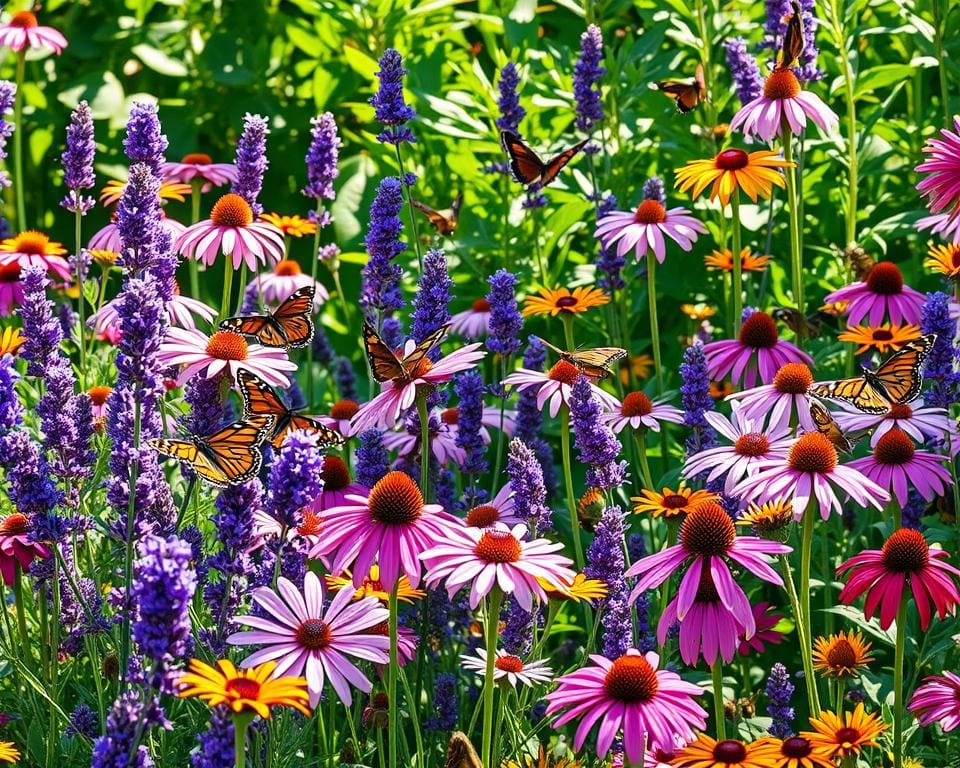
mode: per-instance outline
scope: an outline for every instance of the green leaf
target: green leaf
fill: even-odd
[[[353,46],[349,45],[345,45],[342,52],[343,57],[348,65],[359,75],[364,79],[372,83],[379,68],[377,61]]]
[[[146,67],[160,74],[172,77],[186,77],[190,71],[184,63],[169,56],[161,50],[147,44],[140,44],[132,47],[131,52],[141,60]]]
[[[340,178],[344,180],[338,191],[336,200],[330,205],[338,241],[349,241],[361,233],[362,227],[356,213],[361,210],[361,204],[367,184],[367,179],[375,173],[374,162],[366,155],[359,155],[342,162],[340,168]]]
[[[884,88],[910,78],[916,68],[907,64],[883,64],[861,71],[856,81],[855,96],[858,99],[878,89]]]

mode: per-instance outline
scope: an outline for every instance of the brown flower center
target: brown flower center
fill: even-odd
[[[237,699],[257,700],[259,696],[261,687],[257,681],[249,678],[232,678],[227,681],[225,687],[226,691],[235,695]]]
[[[689,497],[679,494],[668,494],[663,497],[661,504],[664,508],[673,510],[686,508],[689,502]]]
[[[569,295],[559,296],[555,301],[555,306],[561,309],[569,311],[572,308],[578,305],[579,301],[575,296]]]
[[[342,459],[336,456],[328,455],[324,457],[321,474],[324,484],[324,491],[338,491],[344,489],[350,484],[350,475],[348,467]]]
[[[803,737],[794,736],[784,740],[781,750],[784,757],[799,758],[807,757],[812,753],[813,749],[812,745],[809,740]]]
[[[21,267],[19,263],[15,261],[14,262],[0,266],[0,283],[5,283],[7,284],[19,282],[21,273]]]
[[[218,331],[212,335],[206,347],[206,353],[212,357],[223,360],[245,360],[248,356],[248,345],[242,335],[231,331]]]
[[[302,622],[295,632],[295,640],[302,647],[312,651],[318,650],[327,647],[330,643],[332,638],[332,634],[327,624],[323,620],[313,618]]]
[[[547,374],[548,378],[571,386],[575,383],[581,371],[574,365],[565,360],[560,360],[553,366]]]
[[[843,637],[838,637],[831,646],[826,655],[827,664],[831,667],[837,669],[849,669],[854,668],[857,664],[857,655],[855,650],[849,641]]]
[[[809,367],[802,363],[787,363],[781,367],[774,378],[773,385],[777,391],[786,394],[805,394],[813,383],[813,377]]]
[[[882,295],[895,295],[901,293],[904,283],[902,273],[896,265],[890,262],[879,262],[870,269],[865,278],[866,285],[871,292]]]
[[[27,517],[20,513],[13,513],[0,522],[0,535],[18,535],[25,534],[28,530],[29,522]]]
[[[485,298],[479,298],[473,302],[471,307],[472,311],[477,312],[489,312],[491,308],[489,301]]]
[[[898,465],[909,463],[915,454],[915,447],[909,436],[897,427],[889,430],[878,440],[874,450],[874,455],[879,464]]]
[[[605,675],[604,686],[606,693],[612,698],[625,703],[635,703],[647,701],[653,698],[659,690],[659,684],[655,670],[643,656],[635,655],[623,655],[616,659]]]
[[[765,455],[769,449],[769,441],[766,436],[760,433],[747,433],[739,437],[736,442],[734,447],[737,454],[750,457],[755,457]]]
[[[334,403],[330,409],[330,417],[336,420],[347,420],[352,418],[359,410],[359,404],[353,400],[341,400]]]
[[[893,404],[884,418],[892,420],[900,419],[904,420],[912,418],[913,414],[912,408],[907,404]]]
[[[923,535],[917,530],[901,528],[891,534],[882,547],[882,565],[889,571],[905,574],[911,574],[921,572],[929,563],[929,547]]]
[[[739,340],[743,345],[755,349],[766,349],[773,348],[778,342],[778,332],[775,321],[767,314],[760,312],[754,312],[743,322],[739,334]]]
[[[291,259],[283,259],[277,263],[274,269],[275,274],[281,276],[296,276],[302,274],[301,266],[295,261]]]
[[[872,330],[872,341],[885,342],[891,341],[894,337],[890,330],[879,328]]]
[[[859,741],[861,737],[860,731],[854,728],[845,727],[838,730],[835,734],[835,742],[847,748],[848,748]]]
[[[837,450],[827,437],[817,432],[810,432],[804,434],[794,443],[789,452],[787,461],[790,468],[796,471],[825,474],[832,472],[838,463]]]
[[[719,742],[715,745],[713,752],[713,759],[719,763],[730,764],[735,764],[740,763],[746,759],[748,753],[743,743],[739,741],[727,739]]]
[[[720,600],[711,572],[710,568],[704,568],[701,573],[695,600],[700,603],[716,603]]]
[[[27,230],[17,235],[14,239],[14,252],[19,253],[33,255],[46,255],[48,246],[50,241],[46,234],[33,230]]]
[[[626,395],[621,406],[621,415],[625,417],[645,416],[651,413],[653,409],[653,404],[649,397],[643,392],[631,392]]]
[[[694,555],[707,556],[720,556],[729,551],[734,542],[736,534],[734,523],[724,509],[716,502],[705,502],[689,512],[681,527],[680,538],[681,543],[686,550]]]
[[[499,517],[499,511],[492,505],[480,505],[469,510],[466,516],[466,525],[473,527],[487,527],[498,521]]]
[[[103,406],[112,392],[112,388],[108,386],[94,386],[89,391],[89,396],[92,403],[97,406]]]
[[[768,99],[775,100],[792,99],[799,95],[801,91],[801,87],[799,82],[793,72],[788,70],[775,70],[768,76],[764,84],[764,96]]]
[[[452,408],[448,408],[441,412],[440,417],[441,422],[448,425],[454,425],[458,424],[460,412],[459,413],[459,408],[454,407]]]
[[[14,13],[9,22],[10,26],[26,29],[33,28],[38,26],[38,21],[36,17],[32,12],[26,11],[19,11],[21,12]]]
[[[185,164],[202,165],[208,165],[212,163],[212,159],[208,154],[202,153],[188,153],[183,157],[181,162]]]
[[[376,521],[388,525],[407,525],[416,521],[422,513],[424,501],[420,490],[412,479],[403,472],[394,470],[388,473],[372,487],[368,500],[371,517]]]
[[[645,200],[637,207],[634,218],[635,222],[639,224],[659,224],[667,221],[667,215],[663,205],[659,201],[653,200]]]
[[[519,561],[522,553],[520,542],[509,531],[495,530],[489,530],[483,533],[475,547],[475,552],[480,559],[490,563],[511,563]]]
[[[495,660],[495,668],[506,672],[519,673],[523,671],[524,666],[522,660],[516,656],[509,655],[505,656],[499,657]]]
[[[244,227],[253,223],[253,213],[248,203],[241,196],[234,193],[228,193],[220,198],[214,205],[210,215],[211,221],[218,226],[233,227]]]
[[[733,148],[722,151],[715,157],[715,164],[717,168],[726,171],[733,171],[742,169],[749,165],[749,156],[744,150]]]

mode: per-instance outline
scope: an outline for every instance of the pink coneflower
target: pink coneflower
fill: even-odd
[[[451,331],[465,338],[473,340],[485,337],[488,332],[488,326],[491,310],[489,302],[483,297],[474,301],[469,309],[451,316]]]
[[[4,24],[0,25],[0,46],[4,46],[18,52],[27,47],[38,49],[47,47],[51,48],[59,55],[68,44],[66,38],[55,28],[39,25],[36,15],[29,11],[20,11],[12,14],[9,20]]]
[[[112,387],[100,385],[89,388],[88,394],[91,402],[91,413],[95,429],[99,432],[101,432],[105,423],[107,412],[107,404],[109,396],[112,392]]]
[[[315,287],[314,307],[317,311],[330,296],[323,284],[313,279],[309,274],[305,274],[298,263],[291,259],[282,259],[275,264],[272,272],[257,275],[248,285],[248,289],[254,286],[259,286],[264,302],[280,304],[298,289],[311,285]]]
[[[407,627],[398,624],[397,631],[398,659],[398,666],[403,667],[415,658],[417,649],[417,636],[415,632]],[[366,634],[380,636],[389,639],[389,624],[386,620],[366,630]],[[376,669],[383,670],[384,664],[378,664]]]
[[[694,701],[703,692],[699,686],[682,680],[676,672],[658,669],[660,658],[655,652],[643,654],[633,648],[613,661],[599,655],[590,655],[591,664],[557,679],[557,689],[546,696],[549,703],[546,711],[548,715],[567,709],[553,724],[558,727],[579,718],[579,725],[574,737],[574,749],[580,750],[594,724],[601,722],[597,737],[597,755],[602,758],[607,755],[615,738],[620,734],[628,761],[635,766],[643,760],[645,748],[671,750],[677,737],[689,742],[694,736],[693,728],[702,729],[706,724],[706,711]]]
[[[810,502],[815,500],[823,520],[828,519],[832,511],[842,514],[842,504],[836,493],[836,489],[843,491],[861,505],[882,509],[890,497],[885,490],[853,468],[839,464],[837,451],[828,438],[818,432],[807,432],[794,441],[785,459],[766,461],[757,473],[746,478],[733,489],[734,496],[746,496],[757,505],[780,498],[791,500],[796,520],[801,519]]]
[[[614,211],[607,214],[598,221],[594,236],[600,239],[606,249],[617,243],[617,256],[623,256],[633,248],[637,260],[644,258],[648,249],[652,250],[659,263],[664,263],[666,252],[665,235],[674,241],[685,251],[690,251],[699,234],[704,234],[708,231],[702,223],[690,215],[686,208],[679,207],[667,209],[657,200],[643,200],[635,211]]]
[[[23,292],[20,277],[22,268],[17,260],[7,264],[0,264],[0,315],[7,316],[11,314],[14,307],[23,303]]]
[[[482,412],[479,432],[484,444],[490,445],[492,438],[489,429],[502,430],[507,437],[512,437],[516,427],[516,410],[504,409],[501,417],[501,409],[497,406],[484,406]],[[450,407],[440,412],[439,416],[441,421],[447,428],[449,434],[454,437],[458,434],[460,413],[458,407]]]
[[[502,383],[506,386],[513,386],[522,391],[533,387],[537,387],[537,408],[543,410],[545,404],[549,404],[548,411],[551,417],[556,417],[561,407],[568,404],[573,384],[582,373],[578,368],[565,360],[559,360],[548,372],[539,372],[521,368],[507,376]],[[591,390],[606,411],[619,410],[620,404],[616,398],[591,382]]]
[[[394,427],[403,412],[414,405],[418,388],[431,387],[447,382],[458,372],[475,367],[476,363],[485,357],[486,353],[480,349],[481,345],[476,343],[468,345],[432,362],[427,357],[423,358],[409,379],[397,382],[391,381],[383,383],[381,393],[362,406],[352,421],[354,430],[360,432],[372,427],[384,430]],[[415,345],[411,339],[406,346],[405,354],[412,352]]]
[[[422,572],[420,554],[439,542],[449,540],[464,525],[459,519],[448,514],[437,504],[425,504],[420,490],[409,476],[399,471],[391,471],[375,484],[367,497],[351,494],[346,495],[346,504],[326,510],[322,520],[323,535],[311,556],[332,555],[331,572],[335,575],[348,568],[354,573],[354,585],[358,587],[375,562],[379,564],[382,584],[390,590],[401,575],[406,575],[414,589],[419,586]]]
[[[322,526],[321,517],[309,508],[302,510],[303,515],[302,522],[295,528],[288,528],[261,508],[256,508],[252,514],[253,524],[253,543],[247,551],[254,551],[263,545],[267,539],[274,537],[283,538],[288,541],[302,540],[306,545],[308,553],[315,544],[321,532]]]
[[[176,286],[174,296],[166,304],[167,322],[172,326],[188,329],[196,329],[195,316],[207,324],[212,324],[217,315],[217,311],[203,302],[181,294],[178,286]],[[98,333],[103,332],[105,328],[118,326],[120,300],[116,298],[108,302],[89,318],[88,323]]]
[[[505,682],[515,689],[518,683],[531,687],[537,684],[549,683],[553,676],[553,671],[544,660],[532,660],[525,662],[517,656],[508,653],[502,649],[498,649],[494,665],[494,682]],[[477,648],[473,654],[462,654],[460,658],[462,667],[473,671],[482,678],[486,676],[487,652],[485,648]]]
[[[510,527],[527,522],[515,515],[515,505],[512,487],[508,481],[497,493],[493,499],[486,503],[475,506],[468,510],[465,516],[465,524],[470,527],[483,528],[491,527],[498,523]]]
[[[780,368],[791,362],[813,366],[813,360],[805,353],[789,342],[780,340],[776,324],[771,316],[761,312],[754,312],[743,322],[736,340],[722,340],[706,344],[703,349],[711,379],[720,381],[729,375],[734,385],[742,381],[744,388],[752,388],[756,384],[758,372],[762,383],[771,384]]]
[[[951,216],[945,213],[941,213],[919,219],[914,226],[920,231],[930,229],[932,234],[938,234],[944,241],[960,244],[960,216]]]
[[[716,447],[691,455],[684,465],[683,476],[691,479],[707,472],[706,483],[724,477],[724,492],[730,495],[738,482],[753,473],[766,462],[785,458],[790,450],[792,430],[789,425],[765,429],[762,416],[756,420],[744,415],[738,404],[734,404],[730,419],[717,412],[711,411],[704,414],[710,425],[723,437],[730,441],[730,445]]]
[[[676,610],[678,619],[683,622],[695,600],[702,573],[710,572],[724,608],[734,613],[739,623],[747,629],[747,634],[752,635],[755,628],[753,615],[743,590],[733,578],[727,560],[733,561],[760,578],[776,585],[782,585],[781,577],[767,564],[767,556],[789,553],[792,548],[781,543],[748,536],[737,536],[734,524],[724,509],[716,502],[705,502],[689,511],[681,525],[679,543],[654,554],[641,558],[625,572],[627,577],[640,576],[630,596],[631,603],[645,591],[658,587],[683,565],[690,562],[680,582]]]
[[[222,186],[236,181],[237,175],[236,165],[229,163],[213,163],[211,158],[208,154],[200,153],[189,153],[179,162],[168,162],[163,164],[161,171],[165,180],[189,184],[198,179],[204,181],[201,191],[205,193],[213,186]]]
[[[432,417],[429,421],[430,443],[430,451],[442,467],[450,463],[462,464],[465,459],[465,451],[456,443],[456,424],[451,425]],[[419,422],[413,423],[407,421],[396,430],[384,433],[383,444],[388,450],[396,452],[398,458],[419,452],[421,435]]]
[[[810,367],[804,363],[788,363],[780,367],[770,384],[766,384],[729,395],[725,399],[742,404],[742,415],[751,419],[766,418],[770,430],[777,429],[797,423],[806,431],[816,431],[816,426],[811,416],[807,392],[814,382]]]
[[[865,430],[873,430],[870,440],[871,447],[875,447],[880,438],[893,429],[901,429],[917,442],[924,443],[929,439],[942,440],[948,435],[953,436],[957,433],[957,427],[954,421],[950,419],[943,408],[927,407],[922,406],[914,407],[908,404],[893,404],[885,414],[867,414],[841,401],[839,405],[842,410],[834,412],[835,419],[840,427],[846,432],[859,432]]]
[[[937,721],[944,732],[949,732],[960,726],[960,676],[944,670],[941,676],[928,676],[915,691],[907,707],[916,717],[921,726],[927,726]]]
[[[960,214],[960,116],[953,116],[954,132],[946,128],[940,130],[940,138],[929,138],[923,148],[923,152],[928,154],[928,158],[915,169],[919,173],[928,174],[916,186],[923,196],[930,198],[928,206],[931,214],[947,212],[949,219],[957,219]]]
[[[655,432],[660,432],[660,422],[683,423],[683,412],[676,407],[657,401],[652,401],[644,392],[629,392],[618,406],[618,412],[603,414],[602,418],[611,428],[615,433],[619,433],[627,427],[634,429],[647,428]]]
[[[824,303],[847,302],[847,313],[849,324],[856,325],[866,316],[871,326],[879,325],[887,314],[892,323],[907,323],[919,325],[921,321],[921,310],[925,300],[925,295],[904,284],[902,273],[896,265],[890,262],[878,262],[869,271],[862,282],[855,282],[829,294],[824,299]]]
[[[194,258],[209,267],[220,253],[232,258],[233,269],[237,269],[244,262],[251,271],[256,271],[259,264],[280,261],[284,253],[284,234],[275,226],[265,221],[255,220],[249,204],[239,194],[229,193],[220,198],[213,206],[209,219],[201,221],[188,227],[176,240],[174,248],[186,258]]]
[[[763,653],[766,649],[766,644],[777,645],[783,642],[784,638],[783,634],[773,629],[785,616],[775,612],[769,612],[772,607],[768,602],[761,602],[752,606],[756,630],[753,636],[741,638],[738,650],[739,654],[745,656],[752,652]]]
[[[337,401],[331,405],[328,415],[322,415],[317,417],[320,422],[327,426],[337,430],[343,437],[352,437],[360,432],[352,425],[352,419],[360,409],[360,405],[354,400],[345,399]]]
[[[116,223],[112,221],[99,230],[91,237],[87,247],[90,251],[99,250],[121,253],[123,249],[122,241]],[[174,242],[186,231],[186,227],[178,221],[169,217],[161,210],[161,225],[171,237]]]
[[[874,447],[872,454],[848,463],[850,468],[859,471],[895,496],[901,507],[907,503],[910,485],[928,502],[936,496],[943,495],[947,487],[952,484],[950,472],[943,466],[944,457],[927,451],[918,451],[909,436],[901,429],[891,429],[880,438]]]
[[[369,694],[373,685],[346,656],[377,663],[388,663],[389,638],[380,635],[368,634],[366,630],[389,619],[389,612],[373,597],[354,602],[351,590],[340,590],[324,610],[324,590],[322,579],[309,570],[305,575],[302,594],[291,581],[282,576],[278,578],[276,591],[264,586],[251,591],[253,599],[265,612],[265,616],[237,616],[234,621],[255,629],[232,634],[226,641],[232,645],[260,645],[264,647],[243,660],[241,667],[249,668],[268,661],[277,661],[276,675],[304,676],[307,680],[311,708],[315,708],[319,702],[324,683],[328,679],[341,701],[349,707],[352,702],[351,686]]]
[[[0,573],[6,586],[12,586],[15,581],[16,566],[18,563],[22,572],[27,573],[33,560],[50,557],[51,551],[41,543],[32,540],[30,536],[29,521],[26,515],[19,513],[13,513],[4,518],[0,523]]]
[[[68,263],[62,256],[68,252],[60,243],[51,241],[47,234],[34,230],[26,230],[13,237],[8,238],[0,242],[0,266],[18,265],[21,269],[34,266],[38,266],[55,275],[62,280],[67,281],[71,280],[71,269]]]
[[[369,489],[352,481],[348,466],[340,457],[327,454],[324,458],[321,474],[324,483],[323,490],[311,505],[310,509],[318,515],[330,509],[347,504],[347,495],[364,496],[369,493]]]
[[[284,372],[296,370],[297,364],[289,360],[283,348],[268,348],[255,343],[248,343],[242,335],[231,331],[218,331],[209,337],[199,330],[169,327],[159,350],[159,361],[166,366],[186,366],[176,380],[180,385],[195,375],[203,373],[207,379],[226,371],[234,381],[238,370],[248,370],[273,386],[284,388],[289,387],[289,381]]]
[[[511,529],[501,524],[486,528],[464,527],[452,532],[450,538],[421,553],[427,572],[426,583],[430,587],[444,580],[450,599],[462,586],[470,585],[469,605],[473,610],[497,583],[505,594],[512,594],[519,606],[528,612],[533,611],[533,597],[544,603],[548,600],[538,577],[553,583],[572,583],[576,574],[568,566],[572,563],[570,559],[556,553],[563,548],[563,544],[543,539],[525,540],[529,532],[525,524],[519,523]]]
[[[820,97],[811,92],[803,90],[795,74],[789,69],[776,69],[766,77],[761,95],[743,106],[730,122],[730,130],[742,129],[745,135],[757,136],[764,141],[769,141],[775,136],[780,136],[784,120],[794,135],[800,135],[806,127],[808,118],[814,122],[823,133],[830,133],[837,125],[839,118]]]
[[[839,596],[841,602],[848,605],[866,592],[867,596],[864,608],[865,619],[871,619],[879,607],[881,627],[886,631],[893,622],[908,582],[920,616],[921,629],[926,631],[932,618],[931,602],[942,620],[948,613],[953,614],[960,599],[953,577],[960,575],[960,571],[943,560],[948,557],[948,552],[930,547],[921,532],[901,527],[887,538],[881,550],[866,550],[837,567],[838,574],[849,571],[846,583]]]

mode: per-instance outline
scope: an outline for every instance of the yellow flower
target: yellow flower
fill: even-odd
[[[67,253],[66,249],[62,247],[61,243],[51,241],[46,234],[35,230],[26,230],[13,237],[3,240],[0,244],[0,252],[24,254],[43,256],[61,256]]]
[[[691,161],[676,171],[676,185],[682,192],[693,187],[692,196],[697,197],[711,184],[710,200],[720,199],[723,206],[727,204],[735,190],[741,190],[755,203],[759,196],[768,197],[774,184],[782,188],[786,184],[780,169],[795,165],[782,160],[776,151],[762,150],[750,153],[734,148],[721,151],[715,158]]]
[[[630,356],[629,363],[629,370],[625,367],[621,368],[620,375],[621,381],[627,386],[630,381],[630,371],[636,379],[645,379],[649,378],[654,364],[654,360],[650,355],[644,354]]]
[[[856,354],[862,354],[872,349],[876,349],[879,353],[884,354],[891,351],[898,351],[910,342],[921,337],[921,330],[918,326],[910,324],[892,324],[888,322],[875,327],[865,326],[848,326],[847,330],[838,335],[839,340],[859,344]]]
[[[552,749],[547,751],[541,742],[536,758],[529,754],[524,754],[516,759],[504,759],[501,764],[501,768],[582,768],[583,762],[567,751],[559,755]]]
[[[602,580],[589,578],[583,573],[577,573],[571,584],[553,582],[541,577],[537,577],[538,582],[550,598],[554,599],[569,600],[576,602],[602,599],[608,595],[608,587]]]
[[[828,637],[819,637],[815,639],[812,652],[813,665],[823,676],[845,678],[858,676],[862,667],[866,667],[875,658],[869,655],[871,643],[865,641],[861,632],[851,631],[847,633],[842,632]]]
[[[271,677],[277,665],[273,660],[250,669],[238,669],[228,660],[218,660],[216,669],[197,659],[191,659],[189,666],[190,671],[182,676],[179,681],[181,698],[198,697],[212,707],[223,704],[236,713],[254,712],[264,719],[269,719],[271,706],[285,706],[293,708],[309,716],[307,682],[304,677]]]
[[[379,566],[375,564],[371,566],[370,574],[363,579],[361,586],[355,589],[354,600],[359,600],[365,597],[375,597],[384,603],[388,602],[390,595],[389,591],[385,591],[380,581]],[[407,576],[401,576],[398,583],[398,599],[410,603],[425,596],[425,592],[421,590],[412,588]],[[338,591],[345,587],[353,587],[353,580],[349,571],[344,571],[343,577],[324,576],[329,590]]]
[[[191,185],[182,183],[165,181],[160,184],[159,196],[161,200],[175,200],[179,202],[184,202],[187,195],[191,194],[192,190]],[[110,180],[104,187],[99,198],[102,205],[107,206],[119,201],[126,190],[127,182],[116,180]]]
[[[606,304],[610,301],[610,297],[597,288],[589,287],[577,287],[571,292],[568,288],[546,289],[541,289],[538,295],[528,296],[525,301],[524,308],[522,312],[523,316],[547,314],[554,316],[564,312],[572,314],[586,312],[589,308]]]
[[[0,356],[8,354],[16,356],[24,341],[20,328],[10,327],[5,328],[0,336]]]
[[[118,252],[100,249],[89,250],[89,253],[94,263],[103,268],[108,268],[114,265],[120,255]]]
[[[680,305],[680,309],[683,314],[690,319],[696,321],[702,321],[714,316],[718,312],[716,308],[704,303],[685,303]]]
[[[685,514],[703,503],[716,501],[719,496],[704,490],[695,490],[688,488],[682,480],[677,489],[673,490],[664,487],[661,494],[653,490],[643,489],[640,496],[629,499],[634,503],[634,512],[638,514],[648,512],[655,517],[663,516],[667,518],[674,518]]]
[[[732,253],[728,248],[720,251],[715,250],[703,259],[708,270],[721,270],[727,272],[733,272],[733,262]],[[745,272],[763,272],[771,258],[769,255],[753,256],[749,247],[744,247],[740,253],[741,270]]]
[[[768,539],[775,538],[788,527],[793,520],[794,512],[792,502],[788,499],[775,499],[759,505],[751,503],[746,512],[740,516],[736,522],[737,525],[749,525],[757,536]]]
[[[830,759],[827,749],[821,746],[816,746],[807,738],[800,736],[792,736],[782,740],[778,738],[766,738],[762,740],[778,749],[769,765],[772,768],[835,768],[835,763]]]
[[[846,712],[839,716],[831,711],[822,711],[819,718],[810,718],[810,722],[816,731],[810,732],[804,731],[800,735],[809,739],[814,745],[827,748],[830,758],[842,758],[859,755],[865,747],[877,746],[876,737],[889,728],[874,713],[867,714],[861,702],[853,712]]]
[[[923,265],[943,275],[952,282],[960,281],[960,244],[951,243],[929,246],[928,257],[924,261]]]
[[[770,739],[762,739],[748,743],[733,739],[729,739],[719,742],[705,733],[701,733],[698,738],[678,751],[670,764],[687,768],[769,768],[780,764],[772,762],[781,756],[779,746]]]
[[[818,311],[821,311],[832,316],[837,317],[841,316],[845,314],[849,303],[848,301],[839,301],[825,304],[820,306]]]
[[[17,763],[21,755],[13,742],[0,742],[0,761],[7,762],[13,764]]]
[[[317,229],[317,223],[304,218],[298,215],[282,215],[275,213],[269,212],[261,214],[260,219],[268,222],[274,225],[286,234],[297,238],[316,233]]]

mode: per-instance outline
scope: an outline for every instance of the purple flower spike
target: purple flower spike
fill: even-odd
[[[388,127],[377,136],[377,141],[397,145],[404,142],[415,142],[412,131],[403,125],[416,116],[414,109],[405,103],[403,93],[403,80],[408,71],[404,69],[401,55],[396,49],[388,48],[379,60],[380,69],[377,73],[380,82],[379,89],[370,100],[370,104],[374,107],[376,120]]]
[[[333,116],[330,112],[326,112],[311,120],[312,127],[311,132],[312,139],[306,158],[308,183],[303,190],[303,194],[310,198],[332,200],[336,198],[333,183],[339,173],[338,165],[339,149],[342,145]]]
[[[72,113],[70,124],[67,128],[66,147],[61,156],[61,160],[64,170],[64,183],[70,192],[60,202],[61,206],[74,213],[84,214],[96,203],[92,197],[80,195],[80,190],[93,187],[95,182],[93,167],[95,153],[94,126],[90,110],[86,101],[81,101]]]

